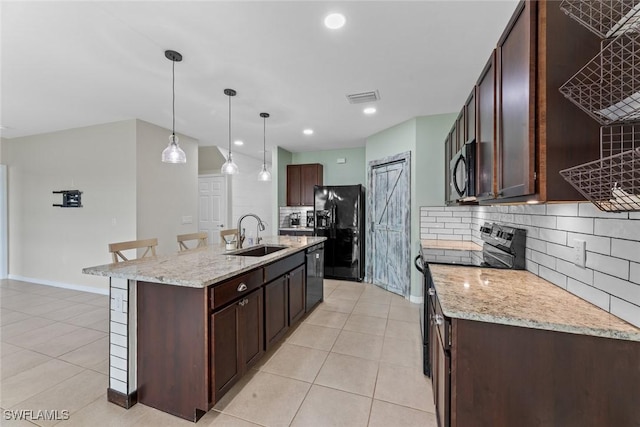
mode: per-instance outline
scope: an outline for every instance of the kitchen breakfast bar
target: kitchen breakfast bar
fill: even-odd
[[[190,250],[175,254],[92,267],[83,269],[83,273],[110,277],[110,298],[109,337],[110,359],[108,400],[127,409],[138,402],[195,422],[214,405],[261,357],[269,349],[312,307],[307,303],[307,252],[322,247],[325,237],[266,237],[261,245],[241,251],[225,251],[223,245]]]

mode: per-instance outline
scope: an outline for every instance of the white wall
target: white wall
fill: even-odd
[[[121,122],[3,140],[3,161],[8,165],[9,247],[9,277],[45,282],[108,289],[108,278],[82,275],[81,268],[110,262],[108,242],[136,239],[135,119]],[[52,194],[52,190],[82,190],[82,208],[67,208],[53,207],[52,203],[61,203],[61,194]]]
[[[169,164],[161,162],[161,153],[167,145],[171,131],[137,119],[136,124],[137,157],[136,166],[136,219],[137,224],[136,239],[158,238],[157,254],[175,253],[178,249],[176,238],[178,234],[198,232],[198,140],[178,134],[180,147],[185,151],[187,159],[186,164]],[[183,224],[184,216],[191,217],[191,223]]]
[[[244,214],[253,213],[259,216],[266,224],[266,230],[260,232],[260,236],[271,236],[277,233],[277,226],[274,222],[273,213],[273,187],[272,182],[266,182],[258,181],[258,174],[261,169],[262,161],[239,153],[234,153],[233,158],[239,168],[240,173],[231,177],[231,192],[230,196],[231,204],[231,228],[236,227],[238,219]],[[254,218],[247,218],[243,222],[247,237],[255,237],[257,222]],[[271,172],[271,164],[268,164],[268,168]]]

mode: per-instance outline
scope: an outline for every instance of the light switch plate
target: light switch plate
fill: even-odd
[[[114,310],[118,312],[123,312],[123,298],[121,294],[117,294],[115,295],[114,296]]]
[[[577,239],[573,240],[573,263],[578,266],[582,267],[586,267],[586,241]]]
[[[194,221],[193,220],[192,216],[183,216],[182,219],[182,224],[190,224]]]

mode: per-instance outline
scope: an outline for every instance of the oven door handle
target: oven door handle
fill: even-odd
[[[418,264],[418,260],[422,257],[419,255],[417,255],[414,260],[414,265],[417,270],[421,273],[424,274],[424,271],[423,266]]]

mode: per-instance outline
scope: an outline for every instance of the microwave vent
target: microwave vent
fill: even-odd
[[[352,94],[347,94],[346,97],[350,104],[356,104],[372,102],[379,100],[380,98],[378,91],[376,90],[372,91],[364,92]]]

